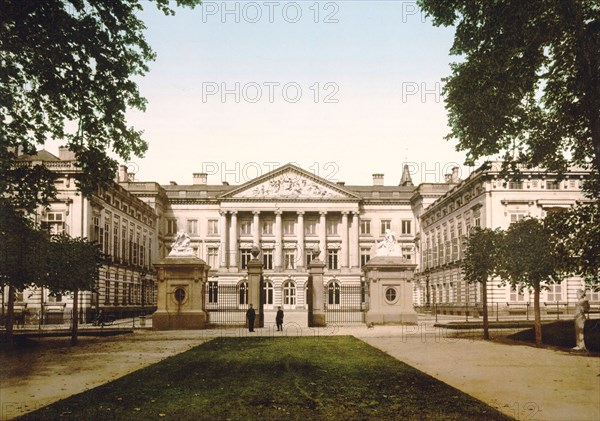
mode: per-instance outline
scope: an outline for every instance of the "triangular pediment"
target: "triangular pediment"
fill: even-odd
[[[221,198],[238,199],[261,199],[265,200],[272,199],[289,199],[312,200],[318,199],[327,200],[338,200],[359,199],[359,197],[335,184],[291,164],[287,164],[266,174],[248,182],[224,194]]]

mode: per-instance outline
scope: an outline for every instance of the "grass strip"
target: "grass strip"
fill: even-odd
[[[167,419],[172,420],[412,420],[511,420],[484,403],[407,365],[351,336],[331,337],[257,338],[219,338],[104,385],[58,402],[24,416],[21,420],[55,420],[59,419],[90,420],[104,419],[127,420]]]

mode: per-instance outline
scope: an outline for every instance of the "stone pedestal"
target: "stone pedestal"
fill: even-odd
[[[187,329],[201,329],[206,327],[207,321],[207,315],[205,311],[205,288],[209,266],[202,260],[196,257],[167,257],[154,265],[158,272],[158,285],[157,310],[152,316],[153,329],[158,330]]]
[[[412,300],[413,286],[412,281],[416,265],[400,256],[376,256],[365,265],[363,269],[369,289],[369,309],[366,314],[366,323],[371,324],[417,324],[417,314],[414,309]]]
[[[309,301],[308,306],[309,327],[322,327],[326,326],[324,306],[324,298],[323,281],[325,264],[316,258],[309,265],[308,296]]]

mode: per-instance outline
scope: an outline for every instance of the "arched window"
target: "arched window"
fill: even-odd
[[[286,281],[283,285],[283,294],[284,302],[283,300],[284,305],[295,305],[296,303],[296,287],[293,281]]]
[[[267,305],[273,305],[274,289],[273,284],[272,282],[268,280],[264,282],[264,304]]]
[[[240,305],[247,305],[248,303],[248,282],[245,280],[238,284],[239,302]]]
[[[331,281],[328,286],[328,304],[331,305],[339,305],[340,303],[340,285],[338,281]]]

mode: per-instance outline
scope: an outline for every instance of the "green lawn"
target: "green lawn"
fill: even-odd
[[[133,420],[161,419],[204,420],[309,420],[319,419],[340,420],[365,419],[388,420],[510,420],[485,404],[423,373],[352,337],[299,337],[295,338],[219,338],[102,386],[61,401],[23,417],[28,420],[57,419],[93,420],[100,419]]]

